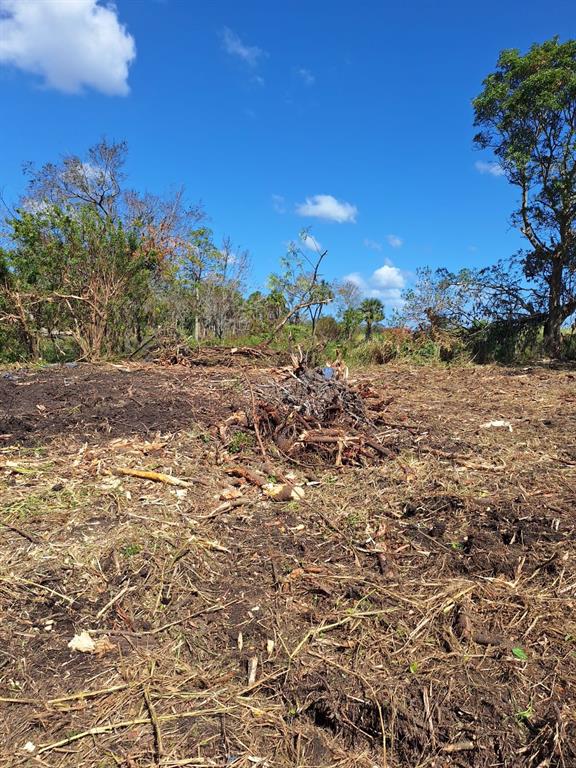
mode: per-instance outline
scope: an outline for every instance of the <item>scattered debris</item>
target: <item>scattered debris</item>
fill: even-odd
[[[220,500],[227,501],[235,499],[242,498],[243,494],[238,488],[232,487],[228,487],[223,489],[220,493],[218,497]]]
[[[94,653],[96,648],[96,643],[87,631],[82,631],[81,633],[74,636],[67,645],[69,649],[82,653]]]
[[[513,429],[511,422],[507,420],[492,420],[487,422],[480,425],[480,429],[501,428],[507,429],[512,433]]]
[[[266,483],[263,487],[264,494],[276,502],[292,500],[299,501],[304,498],[305,494],[304,488],[300,486],[294,486],[287,484]]]
[[[137,469],[122,467],[120,467],[113,470],[116,474],[134,477],[170,485],[188,488],[190,486],[190,482],[182,480],[176,477],[162,473],[152,471]]]
[[[248,685],[252,687],[256,681],[258,662],[258,656],[252,656],[248,661]]]
[[[472,768],[576,765],[574,610],[576,600],[574,382],[565,373],[537,369],[522,380],[503,368],[400,366],[354,372],[355,382],[336,377],[337,390],[316,395],[335,378],[304,387],[295,369],[240,369],[228,361],[223,367],[85,366],[18,372],[25,386],[0,378],[0,458],[28,472],[1,471],[2,518],[11,528],[0,525],[0,762],[91,766],[100,755],[116,756],[126,767],[196,765],[339,766],[343,768],[453,766]],[[185,488],[113,476],[114,466],[158,468],[191,484]],[[484,440],[478,425],[500,412],[522,427],[522,440]],[[306,489],[302,502],[273,504],[262,488],[268,484]],[[66,648],[76,629],[87,628],[95,649],[81,652]],[[251,437],[232,458],[226,446],[238,429]],[[350,395],[343,385],[359,397],[365,415],[346,413]],[[258,420],[264,455],[254,433],[254,413]],[[267,408],[279,415],[282,435]],[[30,738],[35,751],[22,750]]]

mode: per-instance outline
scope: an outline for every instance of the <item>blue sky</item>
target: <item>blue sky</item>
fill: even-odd
[[[217,236],[229,234],[237,245],[250,249],[252,265],[251,287],[264,286],[267,273],[275,269],[287,243],[306,225],[328,254],[324,276],[333,278],[354,274],[368,295],[380,295],[390,307],[418,266],[482,266],[514,252],[522,242],[508,223],[516,195],[485,154],[474,151],[471,102],[504,47],[526,47],[557,34],[563,39],[576,36],[576,4],[570,0],[499,0],[475,4],[452,0],[390,2],[363,0],[352,6],[339,0],[241,0],[118,0],[115,6],[96,0],[0,0],[0,186],[6,199],[14,201],[23,189],[21,165],[26,159],[41,163],[71,152],[82,153],[102,136],[129,141],[128,169],[130,186],[163,194],[184,183],[190,201],[202,200]]]

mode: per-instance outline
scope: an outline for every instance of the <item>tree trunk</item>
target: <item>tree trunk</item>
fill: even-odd
[[[194,326],[194,339],[197,344],[200,338],[200,329],[199,306],[199,288],[196,282],[195,289],[195,303]]]
[[[558,254],[554,259],[552,265],[552,270],[549,281],[548,312],[548,316],[544,326],[544,347],[547,354],[553,358],[561,358],[562,354],[562,325],[564,318],[562,303],[563,267],[563,263],[561,258]]]
[[[20,325],[22,338],[23,338],[29,355],[31,360],[38,360],[40,357],[40,347],[39,336],[33,323],[29,322],[28,315],[24,305],[24,301],[18,291],[9,296],[14,302]]]
[[[365,340],[365,341],[369,341],[371,339],[372,335],[372,322],[368,321],[366,321]]]

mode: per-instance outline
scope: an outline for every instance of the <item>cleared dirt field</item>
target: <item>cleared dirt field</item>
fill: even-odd
[[[570,371],[542,369],[385,367],[353,373],[386,456],[338,468],[309,456],[287,457],[268,442],[265,461],[253,432],[221,429],[229,415],[252,408],[250,392],[279,373],[259,367],[80,366],[0,373],[0,761],[5,765],[65,767],[162,766],[464,768],[574,768],[576,761],[576,378]],[[274,502],[241,474],[247,471],[276,479],[291,472],[306,494],[300,501]],[[183,481],[179,486],[122,474],[123,469],[156,471]],[[92,652],[69,649],[70,639],[89,631]],[[512,426],[481,426],[498,419]]]

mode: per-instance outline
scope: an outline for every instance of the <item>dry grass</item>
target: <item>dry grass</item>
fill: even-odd
[[[244,376],[231,369],[80,368],[50,370],[0,381],[6,412],[0,415],[0,473],[3,526],[0,530],[0,755],[6,765],[65,767],[232,766],[439,768],[444,766],[570,768],[576,765],[576,566],[575,562],[576,378],[567,371],[385,367],[357,374],[374,392],[366,401],[380,442],[398,456],[363,467],[308,469],[269,450],[266,466],[256,441],[223,442],[217,427],[239,407],[251,407]],[[270,475],[270,464],[306,487],[304,501],[279,503],[267,499],[259,488],[229,473],[232,464]],[[169,474],[189,484],[180,487],[117,474],[119,467]],[[84,629],[96,640],[97,653],[70,651],[67,641]],[[492,419],[509,419],[514,430],[479,427]],[[248,374],[255,386],[271,375],[262,369]]]

